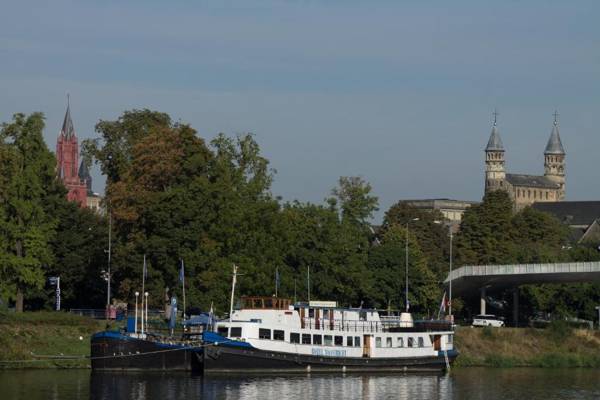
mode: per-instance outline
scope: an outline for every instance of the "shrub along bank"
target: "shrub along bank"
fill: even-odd
[[[461,353],[457,360],[455,365],[459,367],[477,366],[498,367],[541,367],[560,368],[583,367],[600,367],[600,332],[587,330],[573,329],[560,322],[554,322],[546,329],[523,328],[519,329],[509,328],[481,328],[459,327],[455,339],[455,346]]]

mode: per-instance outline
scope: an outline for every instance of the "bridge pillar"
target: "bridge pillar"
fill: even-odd
[[[482,315],[486,314],[486,302],[485,298],[486,294],[486,290],[485,287],[484,287],[480,289],[480,314]]]
[[[518,325],[519,320],[518,316],[519,306],[519,289],[520,288],[516,287],[513,290],[513,313],[512,311],[513,326],[517,327]]]

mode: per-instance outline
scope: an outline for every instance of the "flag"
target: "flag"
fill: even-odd
[[[182,258],[181,263],[181,265],[179,273],[179,280],[180,282],[184,282],[184,262]]]
[[[444,292],[440,306],[438,313],[438,318],[439,320],[444,313],[445,315],[446,309],[446,292]]]

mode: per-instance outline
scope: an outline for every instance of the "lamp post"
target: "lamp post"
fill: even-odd
[[[414,218],[406,222],[406,231],[405,254],[405,304],[406,312],[409,313],[409,305],[408,292],[409,294],[408,283],[409,249],[408,241],[409,237],[408,233],[409,231],[409,223],[415,221],[419,221],[419,218]]]
[[[134,323],[135,321],[134,333],[137,334],[137,329],[138,325],[137,320],[138,322],[138,301],[139,293],[137,290],[135,293],[135,316]]]

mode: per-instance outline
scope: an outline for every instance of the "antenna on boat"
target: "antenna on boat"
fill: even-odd
[[[231,323],[232,320],[233,308],[235,289],[237,278],[237,272],[238,268],[237,265],[233,264],[232,288],[231,294],[230,309],[229,317]]]

